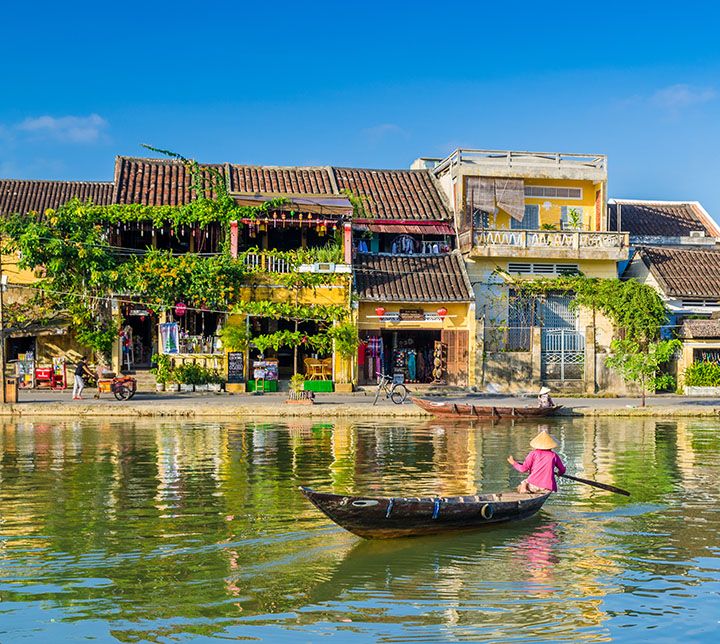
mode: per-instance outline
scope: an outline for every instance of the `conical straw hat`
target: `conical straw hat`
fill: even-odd
[[[530,442],[530,446],[534,449],[554,449],[558,444],[556,441],[547,431],[543,430],[538,433]]]

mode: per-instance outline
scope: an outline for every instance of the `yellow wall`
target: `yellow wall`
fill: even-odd
[[[475,382],[475,369],[476,355],[475,344],[476,324],[474,303],[420,303],[416,302],[398,303],[360,302],[358,309],[358,327],[360,331],[385,330],[460,330],[468,330],[468,352],[469,356],[468,375],[468,386],[473,386]],[[443,306],[448,312],[444,320],[432,321],[404,321],[395,323],[378,318],[375,309],[379,306],[383,306],[386,314],[398,312],[402,309],[422,309],[427,313],[433,313]]]
[[[582,207],[584,217],[582,229],[589,231],[602,230],[605,226],[605,216],[604,205],[601,214],[600,228],[596,227],[595,199],[596,191],[601,190],[601,203],[605,203],[604,185],[591,181],[581,181],[525,178],[525,186],[545,186],[579,188],[583,190],[582,199],[575,199],[539,197],[525,197],[526,205],[539,205],[539,226],[546,224],[555,226],[559,230],[561,226],[561,210],[563,206],[574,207]],[[500,209],[495,219],[490,214],[490,228],[507,229],[511,227],[511,219],[509,214]],[[550,203],[550,208],[546,210],[543,206],[546,202]]]
[[[471,282],[486,281],[488,275],[497,268],[507,271],[509,263],[519,261],[525,263],[548,264],[552,263],[571,264],[577,264],[583,275],[596,278],[613,279],[617,277],[617,264],[613,260],[541,259],[523,259],[519,260],[511,258],[496,258],[478,259],[466,265]],[[553,275],[513,274],[513,278],[526,279],[536,279],[544,277],[557,277]]]

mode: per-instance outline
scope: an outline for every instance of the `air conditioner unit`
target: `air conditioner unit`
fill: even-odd
[[[694,231],[690,231],[689,234],[690,237],[699,238],[705,237],[705,231],[703,230],[698,230]]]

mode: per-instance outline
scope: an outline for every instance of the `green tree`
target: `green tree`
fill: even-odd
[[[677,339],[641,344],[633,340],[613,340],[611,344],[611,354],[606,361],[607,366],[617,370],[626,382],[638,384],[641,388],[642,406],[646,405],[646,393],[648,389],[655,390],[655,378],[659,368],[670,360],[681,346],[681,342]]]

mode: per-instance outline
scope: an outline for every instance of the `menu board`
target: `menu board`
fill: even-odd
[[[245,382],[244,365],[244,356],[243,352],[228,352],[227,356],[228,358],[228,366],[227,383],[241,383]]]
[[[266,359],[268,360],[254,361],[253,364],[253,375],[256,380],[260,379],[271,380],[278,380],[279,373],[278,370],[278,361],[275,359]]]

